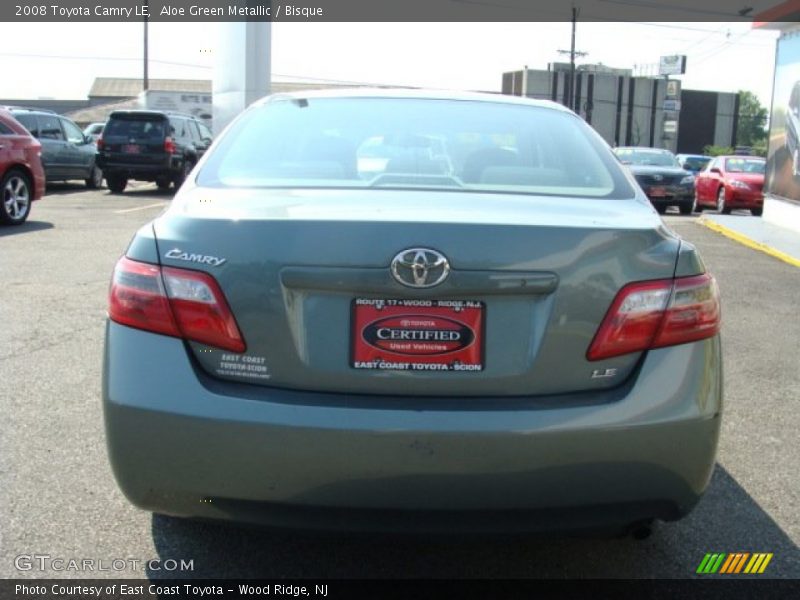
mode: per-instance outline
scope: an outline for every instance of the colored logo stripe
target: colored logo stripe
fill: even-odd
[[[704,557],[697,569],[697,574],[736,574],[740,573],[755,574],[764,573],[767,566],[773,557],[773,553],[732,553],[728,554],[724,553],[707,553]]]
[[[771,553],[757,553],[759,554],[754,554],[744,571],[746,573],[763,573],[774,555]]]
[[[725,573],[729,574],[734,573],[738,573],[743,567],[747,558],[751,555],[748,553],[734,553],[729,555],[728,554],[728,559],[720,570],[720,573]]]
[[[712,574],[717,572],[721,565],[726,555],[725,553],[707,553],[705,556],[697,570],[697,573]]]

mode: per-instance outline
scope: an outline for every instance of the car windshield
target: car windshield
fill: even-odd
[[[319,98],[297,99],[282,96],[250,110],[232,125],[204,166],[197,180],[200,185],[223,187],[275,187],[432,189],[617,198],[632,197],[633,191],[602,140],[574,115],[548,108],[496,102],[389,98]]]
[[[625,164],[644,166],[653,166],[676,167],[680,166],[675,155],[668,151],[660,150],[625,148],[617,148],[615,151],[621,162]]]
[[[730,158],[726,160],[726,171],[732,173],[741,173],[764,174],[766,161],[762,159],[738,158]]]

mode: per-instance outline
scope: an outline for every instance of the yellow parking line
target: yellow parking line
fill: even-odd
[[[167,202],[161,202],[159,203],[151,204],[149,205],[119,210],[114,211],[115,214],[119,214],[133,212],[146,209],[158,207],[162,207],[167,205]]]
[[[738,232],[728,228],[714,221],[703,216],[697,219],[699,223],[733,240],[753,249],[760,251],[789,264],[796,267],[800,267],[800,260],[768,245],[754,240]]]

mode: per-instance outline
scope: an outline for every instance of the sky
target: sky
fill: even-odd
[[[569,60],[557,50],[570,49],[570,23],[272,23],[272,71],[274,80],[351,82],[467,90],[500,91],[502,72],[524,68],[546,69],[548,63]],[[599,63],[618,68],[653,68],[661,55],[687,54],[687,73],[682,77],[682,88],[734,92],[744,88],[755,93],[767,108],[771,101],[776,31],[754,30],[748,23],[578,23],[576,49],[589,53],[577,63]],[[84,99],[95,77],[142,77],[142,23],[0,23],[0,98],[12,99],[39,98]],[[150,23],[150,78],[211,78],[217,23]]]

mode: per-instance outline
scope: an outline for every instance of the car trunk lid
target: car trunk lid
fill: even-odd
[[[205,271],[219,281],[248,347],[241,355],[190,342],[190,350],[205,372],[215,378],[296,389],[387,395],[503,396],[570,393],[619,386],[636,367],[640,352],[591,363],[585,353],[616,293],[628,282],[673,277],[679,242],[643,202],[488,194],[457,194],[442,191],[336,190],[227,190],[196,188],[182,192],[167,212],[154,223],[162,264]],[[397,322],[386,322],[382,314],[405,315],[410,322],[440,319],[433,329],[450,331],[467,321],[477,347],[477,358],[460,357],[454,362],[479,364],[481,369],[387,370],[359,367],[353,357],[365,332],[361,325],[378,322],[386,331],[404,330]],[[391,275],[390,262],[402,251],[419,248],[436,250],[448,259],[451,270],[445,281],[435,287],[415,289],[402,284]],[[397,302],[404,310],[381,314],[375,305]],[[451,365],[454,361],[440,355],[432,362]],[[405,363],[421,363],[416,354]],[[430,310],[439,302],[440,312]]]

